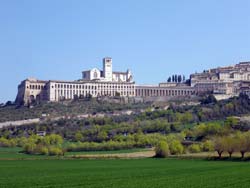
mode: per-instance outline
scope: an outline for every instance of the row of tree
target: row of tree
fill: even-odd
[[[32,154],[51,155],[63,155],[64,151],[62,147],[63,139],[60,135],[53,134],[42,137],[36,135],[32,135],[28,138],[24,137],[8,139],[1,137],[0,140],[0,147],[22,147],[24,152],[28,154]]]
[[[218,154],[219,158],[221,158],[223,152],[227,152],[228,153],[230,158],[232,157],[233,153],[239,152],[241,153],[241,157],[244,158],[246,152],[250,152],[250,132],[240,133],[239,131],[237,134],[226,136],[219,137],[215,139],[214,146],[215,150]]]
[[[172,77],[170,76],[167,80],[167,82],[172,82],[179,83],[187,81],[186,80],[185,76],[184,75],[180,75],[174,74],[176,75],[172,75]]]

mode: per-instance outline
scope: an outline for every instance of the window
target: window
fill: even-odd
[[[94,73],[94,78],[98,78],[98,75],[96,71]]]

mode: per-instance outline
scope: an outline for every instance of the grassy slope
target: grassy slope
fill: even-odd
[[[250,181],[249,177],[250,171],[250,163],[244,162],[220,162],[196,160],[159,159],[142,159],[138,160],[34,160],[28,161],[0,161],[0,187],[75,187],[98,188],[104,187],[118,188],[126,188],[130,187],[139,188],[152,188],[169,187],[173,188],[186,187],[198,188],[234,187],[241,188],[250,186]]]

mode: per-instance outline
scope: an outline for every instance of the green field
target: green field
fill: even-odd
[[[193,188],[197,187],[202,188],[222,188],[227,187],[248,188],[250,185],[250,163],[246,162],[231,162],[215,161],[193,160],[163,159],[136,159],[132,160],[129,159],[125,160],[12,160],[0,160],[0,188],[7,187],[7,188],[16,187],[26,188],[31,187],[72,187],[100,188],[104,187],[111,188],[126,188],[130,187],[139,188],[160,188],[164,187],[179,188]]]
[[[95,151],[77,152],[66,152],[64,157],[51,156],[37,155],[33,155],[22,153],[22,148],[17,147],[11,148],[4,147],[0,147],[0,160],[4,160],[4,159],[8,160],[19,159],[17,160],[28,159],[49,159],[66,158],[70,158],[75,155],[93,155],[112,154],[133,153],[138,152],[149,151],[150,149],[135,148],[133,149],[123,150],[105,151]]]

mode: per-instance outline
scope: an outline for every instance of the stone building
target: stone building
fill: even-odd
[[[190,74],[190,78],[191,86],[195,88],[196,92],[200,94],[209,92],[215,94],[227,95],[228,97],[238,95],[241,91],[240,86],[239,88],[239,83],[243,82],[247,82],[250,81],[250,62],[241,62],[237,64],[232,66],[223,67],[219,67],[214,69],[206,70],[201,73]]]
[[[82,80],[89,81],[98,81],[115,82],[131,82],[133,79],[132,74],[130,70],[128,70],[125,72],[113,72],[112,69],[112,59],[109,57],[103,59],[103,70],[99,70],[98,68],[94,68],[90,70],[84,71],[82,73]]]
[[[88,71],[82,71],[82,79],[75,81],[70,81],[50,80],[46,81],[29,78],[21,82],[21,83],[18,87],[18,93],[16,99],[16,104],[26,104],[31,103],[34,101],[51,101],[70,100],[75,98],[79,98],[93,96],[91,97],[106,96],[114,96],[131,97],[135,96],[135,81],[134,83],[131,71],[121,72],[113,72],[112,67],[112,58],[103,58],[103,69],[101,72],[99,69],[95,68]]]
[[[173,86],[151,85],[147,85],[141,86],[143,85],[137,85],[136,88],[136,96],[141,97],[168,97],[185,96],[189,96],[196,95],[194,88],[186,85],[187,86]]]
[[[163,82],[158,85],[135,85],[132,74],[130,70],[123,72],[114,72],[112,66],[112,58],[107,57],[103,59],[103,66],[102,70],[95,68],[82,72],[82,78],[76,81],[70,81],[50,80],[46,81],[29,78],[21,82],[18,88],[18,93],[16,99],[16,104],[28,104],[34,101],[50,101],[71,100],[75,98],[82,98],[91,96],[94,97],[104,96],[139,97],[143,98],[150,97],[164,97],[168,98],[175,97],[190,97],[196,95],[201,95],[209,93],[216,95],[218,99],[222,99],[238,95],[241,93],[245,93],[250,95],[250,62],[242,62],[233,66],[221,67],[204,71],[201,73],[190,74],[190,84],[182,83]]]

